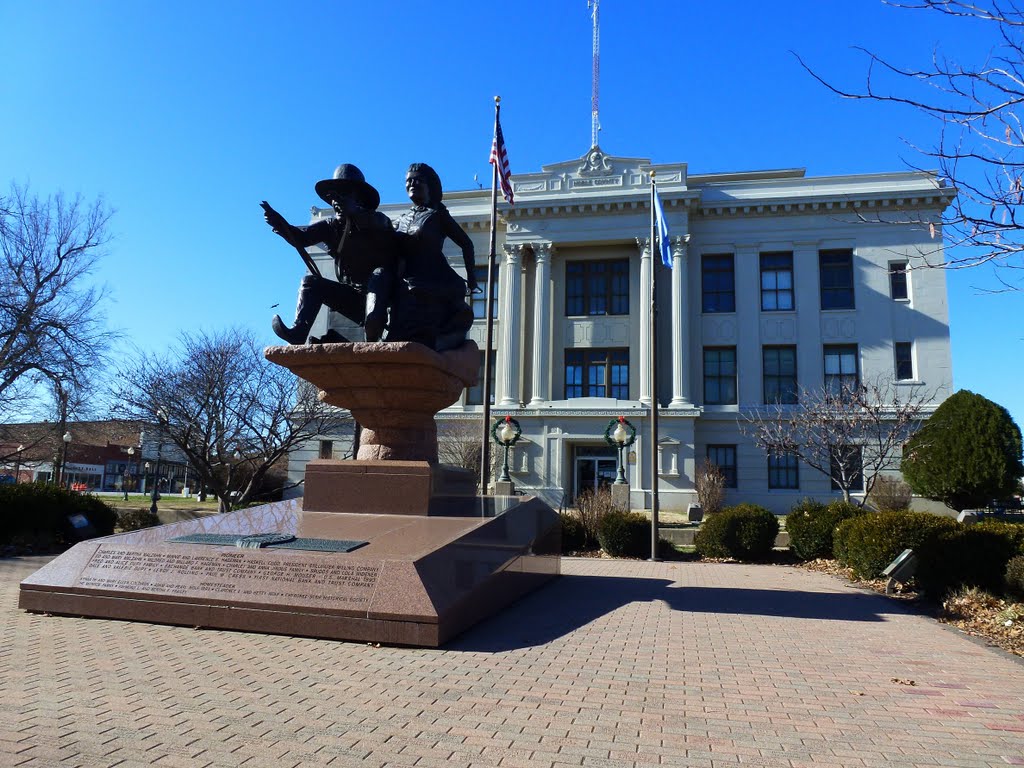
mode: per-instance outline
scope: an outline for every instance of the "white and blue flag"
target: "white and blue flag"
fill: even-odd
[[[672,268],[672,259],[669,238],[669,232],[660,197],[655,189],[654,196],[655,220],[658,243],[662,262],[667,268]]]

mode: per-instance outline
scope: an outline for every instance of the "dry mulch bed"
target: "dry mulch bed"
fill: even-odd
[[[912,586],[897,584],[893,593],[885,596],[895,600],[911,603],[941,622],[952,626],[967,634],[984,639],[987,643],[1024,658],[1024,604],[991,595],[973,588],[962,589],[948,596],[941,605],[927,599]],[[834,560],[815,560],[799,565],[810,570],[826,573],[845,579],[861,587],[885,594],[887,579],[866,580],[856,579],[851,569],[841,566]]]

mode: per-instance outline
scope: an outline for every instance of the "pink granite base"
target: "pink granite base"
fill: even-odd
[[[558,514],[536,498],[434,498],[429,515],[371,514],[303,511],[292,501],[92,540],[78,544],[21,583],[19,606],[29,611],[405,645],[435,647],[559,574],[560,543]],[[169,538],[194,533],[246,534],[275,531],[311,538],[366,540],[368,544],[348,554],[171,543]]]
[[[321,401],[349,410],[362,428],[357,460],[404,460],[437,463],[437,436],[434,416],[442,409],[456,402],[464,389],[477,383],[479,372],[479,349],[471,339],[457,349],[440,353],[415,342],[354,343],[269,347],[263,352],[268,360],[287,368],[319,389]]]

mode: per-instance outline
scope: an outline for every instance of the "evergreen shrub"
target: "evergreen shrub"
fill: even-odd
[[[1010,559],[1007,565],[1005,573],[1005,587],[1008,594],[1013,597],[1020,600],[1024,600],[1024,555],[1019,555]]]
[[[122,510],[117,512],[117,526],[120,531],[125,532],[133,531],[160,525],[159,516],[151,512],[149,508],[140,508],[131,510]]]
[[[842,565],[852,568],[857,578],[872,579],[880,577],[884,569],[907,547],[919,552],[923,544],[944,531],[953,531],[962,525],[953,519],[925,513],[904,511],[889,511],[858,515],[839,524],[834,533],[834,555]]]
[[[867,510],[852,503],[840,500],[827,504],[811,499],[805,499],[794,506],[786,518],[786,529],[790,538],[790,549],[801,560],[809,560],[833,557],[833,535],[836,528],[841,522],[867,513]]]
[[[568,553],[582,551],[588,549],[586,532],[582,522],[579,517],[570,513],[560,512],[561,528],[561,549],[563,553]]]
[[[0,485],[0,544],[26,546],[41,549],[52,549],[66,546],[74,542],[73,528],[67,517],[77,514],[84,515],[99,536],[113,534],[116,517],[115,510],[94,496],[71,492],[59,486],[37,483],[23,483],[10,485]]]
[[[706,517],[694,540],[696,553],[703,558],[732,558],[744,561],[764,560],[771,553],[779,528],[778,518],[768,510],[758,505],[743,503]]]
[[[1016,553],[1015,541],[1008,531],[996,526],[966,525],[957,523],[956,528],[941,531],[923,541],[916,553],[918,557],[916,579],[920,587],[931,596],[941,597],[948,591],[962,587],[975,587],[997,594],[1002,590],[1008,562]]]
[[[647,557],[650,553],[651,522],[643,514],[615,509],[601,516],[598,525],[598,539],[601,549],[612,557]]]

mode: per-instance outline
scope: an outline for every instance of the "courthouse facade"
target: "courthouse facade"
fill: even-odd
[[[650,506],[651,308],[649,299],[652,270],[658,270],[657,325],[659,440],[656,465],[660,504],[665,509],[682,509],[695,500],[694,472],[706,457],[720,466],[727,478],[727,502],[754,501],[782,514],[800,498],[838,496],[828,477],[785,457],[770,459],[740,432],[743,414],[772,403],[793,403],[797,389],[817,390],[841,382],[888,380],[902,393],[928,391],[936,406],[951,392],[952,376],[945,272],[920,267],[942,261],[941,213],[956,193],[932,174],[915,172],[809,178],[802,169],[689,175],[686,164],[653,165],[645,159],[608,156],[595,147],[585,157],[514,177],[515,206],[501,204],[497,243],[499,270],[492,353],[494,418],[510,414],[522,425],[522,439],[512,452],[510,467],[516,488],[540,495],[556,507],[583,491],[614,479],[617,459],[603,438],[608,422],[622,414],[638,429],[625,466],[633,509]],[[490,190],[446,193],[445,204],[475,242],[480,283],[486,273],[490,207]],[[648,248],[650,171],[654,169],[671,236],[671,270]],[[346,454],[351,428],[341,429],[291,456],[292,473],[299,475],[309,457]],[[477,422],[482,410],[479,385],[438,416],[439,423]],[[484,348],[483,296],[478,297],[472,337]],[[380,209],[394,218],[407,206],[387,204]],[[323,313],[318,329],[340,320]],[[461,265],[461,255],[453,248],[450,263]],[[332,212],[316,209],[314,219]]]

